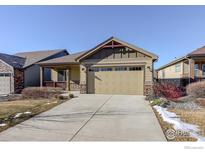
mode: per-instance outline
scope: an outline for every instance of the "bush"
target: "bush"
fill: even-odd
[[[163,102],[159,99],[154,99],[150,105],[153,106],[157,105],[161,105],[162,103]]]
[[[205,98],[205,81],[199,81],[201,82],[197,82],[189,84],[186,88],[186,90],[187,94],[196,98]]]
[[[46,87],[30,87],[23,89],[22,93],[22,97],[25,98],[35,99],[42,98],[51,98],[56,97],[62,93],[62,88]]]
[[[155,83],[153,87],[154,95],[158,97],[165,97],[165,98],[170,100],[171,98],[171,100],[176,99],[185,95],[185,91],[184,93],[183,89],[180,88],[175,86],[175,85],[168,83],[170,84],[166,83],[161,84],[159,83]]]

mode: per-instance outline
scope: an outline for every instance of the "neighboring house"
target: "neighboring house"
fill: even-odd
[[[11,55],[0,53],[0,95],[4,94],[15,93],[19,93],[23,87],[23,67],[25,62],[25,58],[23,58]]]
[[[156,70],[157,74],[157,78],[163,80],[163,79],[167,80],[178,79],[188,79],[188,82],[197,81],[203,79],[205,76],[205,46],[204,46],[190,53],[185,56],[175,60],[161,67]]]
[[[53,59],[37,63],[41,66],[41,86],[46,86],[61,87],[67,90],[78,90],[82,93],[110,94],[124,94],[145,95],[149,93],[152,87],[153,81],[153,77],[154,71],[153,64],[158,58],[156,55],[141,48],[135,46],[123,41],[113,37],[111,37],[90,50]],[[46,69],[51,69],[51,78],[47,79],[45,78],[44,73]]]
[[[0,94],[20,93],[24,87],[36,86],[40,86],[40,69],[39,65],[36,64],[44,60],[48,60],[54,58],[61,57],[69,54],[68,53],[65,49],[60,49],[58,50],[52,50],[29,52],[18,53],[15,55],[11,55],[0,53]],[[44,73],[45,78],[50,78],[50,71],[48,68]]]
[[[66,49],[58,49],[56,50],[48,50],[40,51],[24,52],[16,53],[15,55],[19,57],[25,58],[26,59],[25,63],[23,67],[24,71],[24,87],[29,87],[40,86],[40,68],[38,64],[37,63],[42,61],[51,59],[68,55],[68,53]],[[49,79],[50,75],[50,69],[46,69],[44,73],[45,73],[44,77]]]

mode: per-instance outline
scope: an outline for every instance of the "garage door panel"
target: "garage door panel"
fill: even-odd
[[[143,95],[144,75],[144,71],[142,70],[138,70],[136,71],[109,71],[89,72],[88,75],[88,88],[89,93],[106,94],[124,94],[139,95]]]
[[[10,82],[10,77],[6,76],[0,76],[0,95],[5,94],[9,94],[11,89],[10,88],[10,84],[11,80]]]

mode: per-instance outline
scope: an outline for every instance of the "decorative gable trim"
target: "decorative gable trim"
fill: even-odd
[[[127,47],[135,50],[150,57],[154,60],[157,60],[158,58],[158,56],[154,54],[143,49],[128,43],[116,38],[112,37],[103,42],[98,45],[85,53],[79,57],[76,58],[76,61],[80,61],[85,59],[94,54],[95,53],[97,53],[99,49],[106,48],[123,47]]]

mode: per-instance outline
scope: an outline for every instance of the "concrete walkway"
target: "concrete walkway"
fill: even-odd
[[[26,121],[1,133],[0,134],[0,141],[166,141],[166,140],[158,122],[151,108],[148,104],[148,102],[144,101],[144,96],[112,95],[79,95],[79,97],[73,99],[37,116]]]

